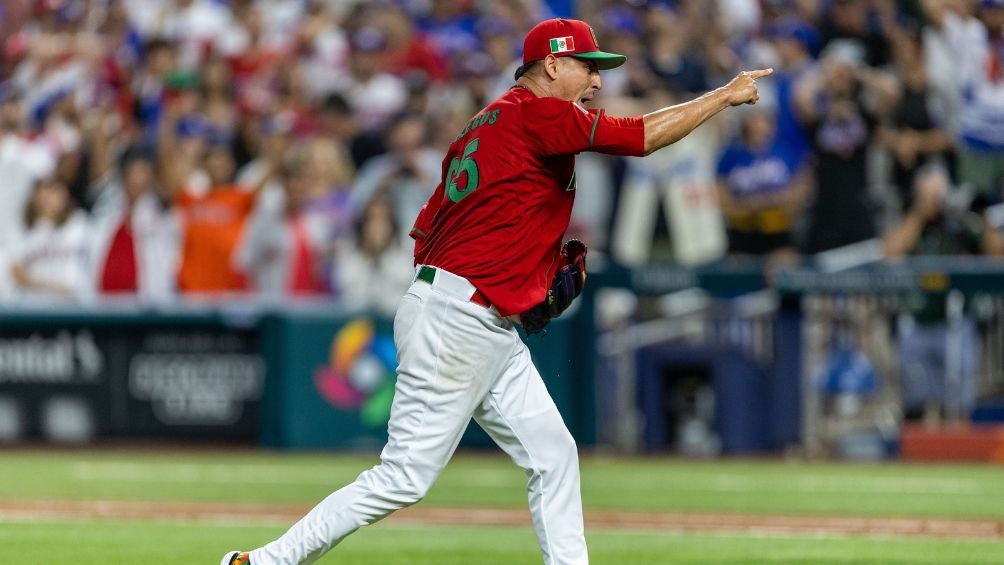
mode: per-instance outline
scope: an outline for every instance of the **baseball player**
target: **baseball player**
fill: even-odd
[[[562,245],[575,194],[574,154],[584,151],[641,156],[671,144],[728,106],[757,102],[756,79],[770,74],[771,69],[740,73],[731,82],[694,100],[637,117],[615,118],[579,105],[591,100],[602,87],[599,71],[623,65],[625,56],[600,51],[593,29],[580,20],[551,19],[534,26],[524,39],[523,64],[516,72],[516,85],[473,117],[453,141],[443,161],[441,182],[418,216],[410,235],[415,239],[415,279],[400,303],[393,326],[398,355],[397,384],[388,428],[389,438],[377,466],[362,473],[353,483],[330,495],[275,541],[249,552],[229,552],[221,565],[271,565],[312,563],[358,528],[422,500],[445,467],[472,417],[527,474],[532,521],[545,564],[587,564],[576,446],[514,326],[520,322],[528,332],[539,331],[550,318],[561,313],[581,291],[585,278],[585,246],[575,241]]]

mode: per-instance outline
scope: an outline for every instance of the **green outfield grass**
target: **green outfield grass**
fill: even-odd
[[[1004,518],[1004,466],[890,465],[862,465],[744,461],[691,461],[660,459],[624,460],[584,456],[581,463],[584,504],[590,509],[609,509],[827,515],[873,517]],[[19,499],[236,501],[276,503],[314,503],[377,462],[376,456],[257,454],[190,454],[32,453],[0,453],[0,499]],[[449,506],[524,507],[525,475],[505,458],[463,454],[454,459],[423,504]]]
[[[821,565],[862,563],[890,565],[976,565],[1004,563],[1004,544],[968,541],[732,535],[690,535],[612,531],[592,531],[588,533],[591,563],[612,565],[761,564]],[[182,563],[215,565],[226,550],[241,546],[249,547],[278,536],[283,528],[149,522],[142,523],[61,521],[57,522],[0,523],[0,563],[28,565],[62,563],[86,565]],[[328,564],[431,565],[539,565],[541,560],[532,531],[528,528],[402,526],[383,522],[359,531],[321,561]]]
[[[856,465],[746,461],[624,460],[584,456],[582,460],[584,501],[588,511],[602,509],[713,512],[755,514],[1004,519],[1004,468],[989,466]],[[313,504],[375,462],[376,456],[300,455],[265,453],[204,453],[28,452],[0,452],[0,501],[99,500]],[[666,533],[589,528],[591,562],[601,564],[933,564],[1004,564],[1004,542],[943,539],[846,536]],[[3,519],[0,514],[0,565],[71,563],[78,565],[149,563],[215,563],[225,550],[257,546],[279,535],[290,524],[245,517],[231,522],[131,521],[104,519]],[[361,530],[321,563],[408,565],[540,564],[540,559],[531,527],[421,526],[390,521]],[[525,507],[525,476],[504,457],[460,454],[421,506]]]

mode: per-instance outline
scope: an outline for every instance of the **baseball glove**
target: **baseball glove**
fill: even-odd
[[[556,273],[543,301],[520,315],[521,324],[528,335],[542,332],[551,319],[561,315],[581,293],[586,281],[586,263],[587,248],[584,243],[576,239],[571,239],[563,245],[560,258],[563,263]]]

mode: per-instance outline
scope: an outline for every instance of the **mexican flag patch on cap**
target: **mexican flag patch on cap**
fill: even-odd
[[[574,51],[574,44],[572,36],[565,36],[567,37],[551,38],[550,41],[550,49],[551,53],[561,53]]]

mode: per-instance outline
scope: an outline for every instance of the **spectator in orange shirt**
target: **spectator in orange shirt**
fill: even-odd
[[[258,193],[272,179],[279,155],[274,155],[265,174],[251,187],[241,187],[234,183],[235,165],[229,142],[214,137],[211,131],[201,131],[199,125],[182,125],[182,129],[191,128],[195,131],[184,132],[196,139],[186,139],[181,145],[176,138],[179,127],[180,108],[176,105],[167,111],[159,132],[158,157],[163,182],[174,198],[181,216],[182,228],[181,261],[178,276],[178,290],[183,293],[214,293],[241,292],[247,289],[244,275],[233,268],[232,256],[241,236],[246,221],[253,210]],[[207,178],[208,189],[200,194],[190,184],[193,176],[192,155],[200,155],[198,164]],[[274,149],[275,153],[281,153],[281,149]]]

